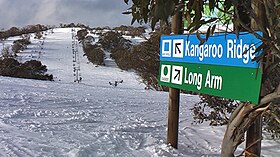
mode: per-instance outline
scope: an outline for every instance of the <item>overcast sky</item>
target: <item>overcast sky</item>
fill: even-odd
[[[129,6],[125,4],[123,0],[0,0],[0,28],[7,29],[14,26],[18,27],[22,27],[28,25],[34,24],[57,25],[61,23],[82,23],[88,25],[92,27],[103,26],[108,26],[113,27],[123,25],[130,25],[131,19],[131,15],[123,15],[122,12],[126,10]]]

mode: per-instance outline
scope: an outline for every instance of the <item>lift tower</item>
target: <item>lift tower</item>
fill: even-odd
[[[78,49],[78,41],[76,37],[76,29],[72,28],[72,45],[73,61],[73,68],[74,82],[76,82],[80,83],[81,81],[80,63],[80,61]]]

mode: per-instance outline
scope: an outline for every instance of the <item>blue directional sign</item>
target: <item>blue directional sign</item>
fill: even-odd
[[[257,48],[262,44],[261,40],[257,39],[254,35],[246,33],[240,33],[238,39],[235,34],[231,34],[219,33],[212,36],[204,43],[200,43],[200,41],[195,34],[189,35],[167,36],[162,36],[160,43],[160,67],[158,80],[160,85],[207,94],[243,101],[247,101],[258,105],[261,81],[261,69],[258,62],[252,60],[262,52],[256,52]]]
[[[161,36],[160,59],[162,61],[180,62],[189,63],[207,64],[216,65],[232,66],[241,67],[256,68],[260,65],[256,62],[252,62],[252,59],[259,55],[260,52],[255,52],[256,48],[261,45],[261,40],[256,38],[254,35],[246,33],[241,33],[237,39],[236,34],[231,34],[219,33],[221,34],[216,34],[210,37],[205,43],[200,45],[200,41],[195,34],[188,35],[170,36]],[[202,35],[202,39],[206,37]]]

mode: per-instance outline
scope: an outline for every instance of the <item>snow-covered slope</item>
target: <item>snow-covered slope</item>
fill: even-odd
[[[139,82],[139,78],[132,72],[123,71],[114,66],[97,67],[87,61],[79,46],[82,83],[74,83],[71,41],[71,29],[55,29],[53,33],[47,32],[42,46],[37,38],[21,55],[21,60],[38,59],[48,66],[49,71],[55,78],[54,82],[4,77],[0,77],[0,85],[1,89],[0,96],[0,156],[71,156],[81,156],[106,157],[110,156],[131,157],[165,156],[169,157],[176,156],[192,157],[203,156],[220,156],[220,147],[225,127],[210,127],[206,125],[191,125],[192,121],[190,109],[192,105],[198,101],[198,97],[184,94],[181,95],[179,138],[179,149],[175,150],[166,145],[167,112],[168,93],[144,90],[144,85]],[[265,156],[278,156],[280,152],[280,143],[268,140],[264,140],[262,149]],[[116,87],[110,86],[109,82],[124,80]]]

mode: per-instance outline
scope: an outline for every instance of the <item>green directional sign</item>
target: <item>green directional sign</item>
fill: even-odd
[[[258,94],[259,96],[261,77],[261,73],[260,69],[238,67],[222,66],[202,64],[188,63],[170,62],[166,62],[162,61],[160,64],[159,84],[175,88],[197,92],[212,95],[243,101],[248,101],[254,104],[258,103],[259,99]]]
[[[200,41],[195,34],[187,35],[166,36],[162,36],[160,42],[160,59],[159,84],[175,88],[197,92],[212,95],[258,104],[262,73],[258,62],[252,60],[260,54],[260,52],[254,52],[261,43],[262,42],[250,33],[243,32],[239,34],[239,38],[237,38],[235,34],[215,34],[207,40],[204,44],[200,44]],[[256,32],[260,35],[262,33]]]

